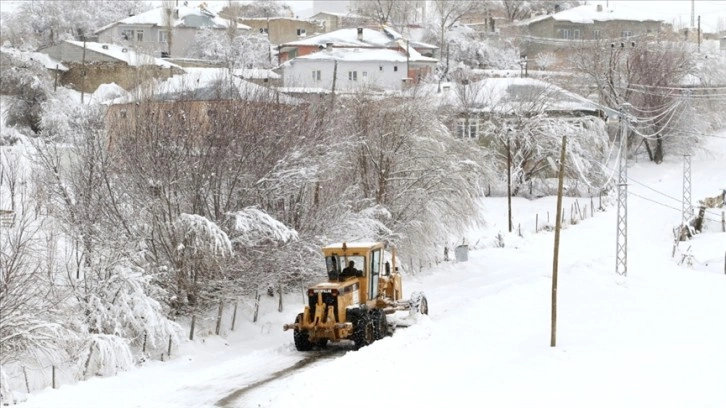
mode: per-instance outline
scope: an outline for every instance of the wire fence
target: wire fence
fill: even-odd
[[[0,365],[0,405],[5,406],[22,402],[28,394],[48,388],[58,388],[64,385],[76,384],[94,376],[105,376],[96,370],[88,369],[89,355],[81,358],[34,363],[22,362],[7,363]],[[239,329],[239,321],[244,315],[249,322],[256,323],[262,333],[268,333],[273,329],[270,323],[257,323],[261,308],[282,312],[284,308],[282,289],[267,290],[267,301],[262,301],[263,295],[255,292],[253,299],[239,299],[222,301],[213,311],[190,316],[188,339],[193,340],[195,336],[203,336],[215,335],[226,336]],[[141,348],[134,350],[134,365],[139,366],[143,365],[148,361],[170,361],[177,349],[173,336],[155,348],[147,347],[147,339],[145,334]],[[117,371],[107,375],[116,375]]]

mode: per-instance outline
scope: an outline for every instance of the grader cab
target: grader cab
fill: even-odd
[[[382,242],[333,244],[322,248],[328,279],[307,289],[308,303],[305,307],[303,313],[298,314],[294,323],[284,325],[285,330],[292,329],[295,347],[300,351],[308,351],[317,346],[324,347],[330,341],[352,340],[356,349],[370,344],[393,332],[395,325],[386,317],[400,311],[408,310],[413,313],[428,314],[427,300],[423,294],[419,292],[413,294],[409,300],[403,300],[401,276],[396,265],[395,250],[391,255],[391,261],[384,260],[385,246]]]

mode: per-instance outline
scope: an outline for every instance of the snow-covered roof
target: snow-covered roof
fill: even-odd
[[[173,18],[173,27],[206,28],[225,29],[234,23],[227,19],[221,17],[205,8],[180,6],[175,8],[178,12],[178,17]],[[97,34],[106,30],[111,27],[119,24],[128,25],[166,26],[167,13],[164,7],[158,7],[151,10],[132,16],[123,19],[98,29],[95,33]],[[237,29],[250,29],[250,27],[242,24],[237,23]]]
[[[468,91],[471,99],[467,102],[471,104],[471,111],[506,113],[518,111],[522,109],[544,111],[592,111],[601,110],[600,106],[588,99],[541,80],[530,78],[488,78],[468,85]],[[423,89],[415,91],[431,95],[440,95],[442,105],[459,106],[462,102],[456,89],[459,85],[450,85],[442,87],[447,91],[438,93],[438,84],[422,85]]]
[[[330,50],[325,50],[294,58],[292,61],[299,60],[333,60],[353,62],[374,61],[400,62],[404,63],[408,61],[413,62],[427,62],[436,63],[438,59],[423,56],[417,52],[411,52],[408,60],[405,54],[396,50],[390,49],[343,48],[334,48]]]
[[[526,25],[551,18],[557,21],[565,21],[583,24],[592,24],[597,21],[598,22],[619,20],[620,21],[635,21],[639,22],[652,21],[664,21],[661,19],[655,18],[650,14],[644,13],[640,11],[626,8],[609,9],[601,5],[591,4],[587,4],[548,15],[537,16],[527,20],[522,21],[517,25]]]
[[[182,75],[176,75],[158,84],[152,91],[155,100],[176,100],[182,98],[197,100],[214,100],[237,99],[263,102],[272,100],[271,95],[275,95],[274,100],[287,104],[300,104],[300,100],[280,93],[272,89],[249,82],[235,76],[230,76],[227,68],[185,68],[186,74]],[[113,103],[125,103],[132,102],[131,98],[121,98]],[[232,85],[230,87],[219,87],[222,81]]]
[[[28,55],[30,60],[37,61],[45,66],[45,68],[55,70],[64,71],[68,71],[68,67],[67,67],[60,62],[54,59],[48,55],[40,52],[29,52]]]
[[[345,244],[347,248],[369,248],[379,243],[377,242],[373,241],[367,242],[369,241],[362,241],[360,242],[346,242]],[[341,243],[333,243],[325,246],[323,249],[336,249],[341,248],[344,243],[340,242]]]
[[[331,42],[334,47],[358,47],[389,48],[399,46],[398,40],[402,40],[402,36],[390,28],[385,27],[384,30],[380,31],[367,28],[363,28],[362,36],[362,40],[358,40],[357,28],[346,28],[310,37],[300,40],[283,44],[283,46],[324,46]],[[409,47],[435,49],[439,47],[422,42],[410,41]]]
[[[165,68],[171,68],[171,67],[183,69],[177,65],[164,60],[146,54],[138,53],[135,50],[118,45],[93,42],[85,42],[86,49],[102,54],[126,63],[131,66],[154,65]],[[66,43],[83,48],[85,44],[81,41],[65,40]]]

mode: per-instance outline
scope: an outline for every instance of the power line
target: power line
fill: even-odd
[[[683,210],[682,209],[674,207],[646,197],[637,194],[632,192],[628,192],[628,194],[653,203],[676,211],[680,212]],[[703,219],[708,221],[720,223],[722,221],[710,218],[704,216]]]

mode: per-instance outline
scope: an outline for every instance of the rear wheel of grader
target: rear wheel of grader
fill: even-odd
[[[310,341],[307,330],[302,330],[295,327],[293,334],[294,342],[295,346],[298,351],[309,351],[313,349],[314,343]],[[297,315],[295,322],[297,324],[301,323],[303,319],[303,314],[301,313]]]
[[[371,319],[374,325],[375,340],[379,340],[384,338],[387,335],[389,330],[386,315],[381,309],[376,309],[371,312]]]
[[[353,338],[355,349],[359,349],[362,347],[369,345],[375,341],[375,328],[373,322],[369,317],[368,314],[362,314],[356,321],[353,334]]]

